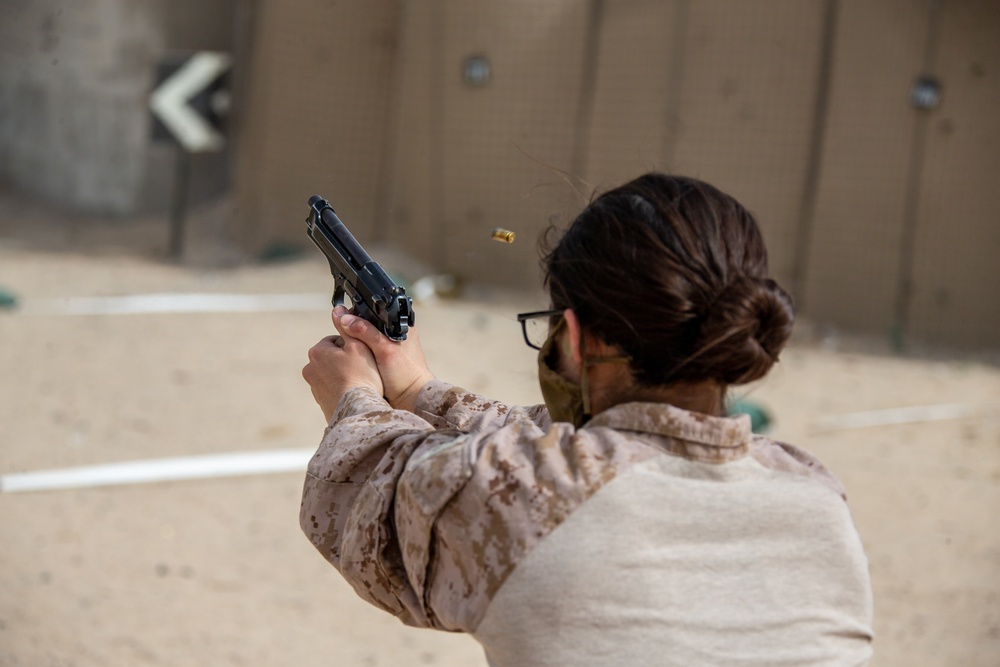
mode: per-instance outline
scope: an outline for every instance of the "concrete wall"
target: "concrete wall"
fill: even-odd
[[[0,5],[0,181],[73,209],[123,215],[142,210],[164,209],[170,200],[175,152],[172,147],[151,145],[148,100],[157,61],[170,52],[206,49],[229,50],[231,37],[231,0],[4,0]],[[202,195],[223,190],[225,158],[214,156],[198,165]]]

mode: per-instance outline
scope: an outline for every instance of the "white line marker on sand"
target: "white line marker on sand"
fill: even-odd
[[[285,294],[207,294],[185,293],[161,293],[156,294],[38,299],[25,299],[16,312],[31,315],[95,315],[169,313],[215,313],[318,310],[331,307],[329,294],[311,293]]]
[[[304,472],[315,449],[293,449],[157,459],[9,474],[0,476],[0,492],[17,492],[77,488],[211,478],[283,472]]]
[[[814,423],[814,428],[819,431],[829,431],[932,421],[959,419],[975,416],[981,411],[976,406],[968,404],[940,404],[934,405],[894,408],[827,416],[817,419]]]

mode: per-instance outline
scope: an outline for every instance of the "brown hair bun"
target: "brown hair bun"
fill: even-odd
[[[774,280],[749,277],[740,277],[727,284],[704,314],[700,334],[701,348],[694,353],[688,363],[697,369],[697,374],[716,379],[725,384],[742,384],[763,378],[777,360],[792,331],[794,319],[794,306],[791,297]]]

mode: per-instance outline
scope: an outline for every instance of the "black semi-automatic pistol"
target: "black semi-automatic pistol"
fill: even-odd
[[[306,222],[308,236],[324,254],[328,260],[334,281],[333,306],[344,305],[345,294],[350,299],[354,312],[374,325],[392,341],[406,340],[409,327],[413,326],[415,317],[411,298],[406,296],[405,288],[395,283],[386,273],[366,252],[339,218],[328,202],[317,194],[309,199],[310,212]]]

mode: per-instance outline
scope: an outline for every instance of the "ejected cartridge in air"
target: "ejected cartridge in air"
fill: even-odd
[[[493,229],[491,234],[491,238],[499,242],[513,243],[515,239],[515,232],[498,227]]]

